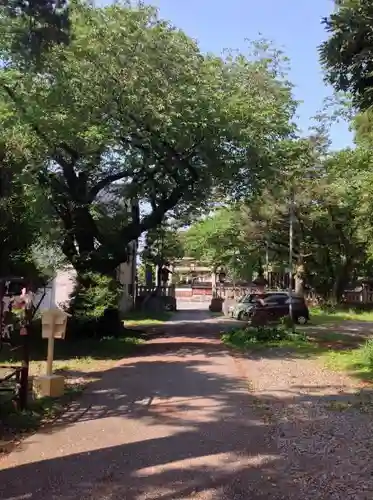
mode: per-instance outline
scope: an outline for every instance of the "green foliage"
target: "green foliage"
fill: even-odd
[[[227,269],[231,278],[251,279],[252,272],[258,258],[256,250],[251,241],[245,239],[243,235],[243,224],[241,214],[239,207],[232,207],[230,208],[221,208],[217,210],[210,216],[192,225],[183,235],[183,239],[186,255],[209,265],[216,270],[221,266]]]
[[[176,219],[207,208],[212,192],[222,197],[254,189],[259,179],[274,174],[270,167],[277,157],[277,144],[292,133],[295,104],[291,96],[291,87],[282,76],[281,55],[265,44],[256,47],[254,56],[232,55],[222,58],[202,54],[194,41],[159,18],[154,8],[118,4],[100,8],[73,1],[69,6],[69,25],[61,21],[60,29],[70,29],[69,43],[50,44],[44,54],[42,68],[24,67],[25,56],[17,45],[19,23],[23,23],[23,18],[14,20],[8,11],[2,11],[2,21],[10,27],[0,39],[0,56],[8,65],[0,70],[0,110],[7,116],[7,127],[17,136],[35,183],[39,183],[60,220],[61,232],[57,240],[67,258],[79,272],[93,271],[109,274],[128,257],[129,244],[145,232],[159,225],[167,213]],[[151,205],[151,213],[143,214],[125,207],[134,200]],[[44,9],[34,15],[43,19]],[[114,198],[109,209],[103,208]]]
[[[166,265],[184,257],[184,250],[183,239],[181,233],[173,227],[162,224],[162,225],[152,229],[147,232],[145,240],[145,247],[141,255],[141,257],[145,264],[160,265],[158,266]]]
[[[281,174],[270,183],[263,183],[261,188],[237,206],[217,210],[213,215],[191,226],[185,235],[185,245],[187,254],[217,267],[221,265],[226,266],[230,274],[234,275],[234,266],[239,264],[234,256],[245,256],[243,260],[253,268],[256,262],[263,263],[266,252],[273,271],[284,272],[288,266],[289,250],[289,216],[290,198],[293,198],[293,274],[298,293],[303,293],[306,285],[312,287],[325,301],[339,302],[347,284],[363,276],[370,276],[372,272],[373,240],[373,226],[371,220],[373,209],[373,199],[372,154],[360,137],[361,144],[358,148],[331,153],[323,146],[324,142],[313,136],[308,139],[283,141],[280,150],[278,169]],[[243,270],[236,267],[241,277]]]
[[[12,41],[11,46],[13,54],[16,54],[19,60],[29,68],[30,64],[40,65],[46,52],[55,44],[68,44],[70,36],[70,24],[68,4],[66,0],[34,0],[30,1],[18,0],[2,0],[0,10],[0,30],[6,36],[10,36]]]
[[[274,345],[288,342],[290,346],[291,343],[298,344],[307,342],[307,339],[305,335],[297,332],[295,333],[290,329],[283,326],[276,326],[270,327],[266,326],[257,328],[253,327],[247,327],[243,329],[232,330],[228,333],[222,335],[222,341],[227,344],[233,347],[244,349],[255,347],[255,345],[265,344]]]
[[[363,225],[364,218],[369,212],[363,204],[371,202],[363,187],[369,156],[366,152],[359,150],[347,150],[331,154],[319,154],[311,145],[304,144],[303,155],[294,158],[292,163],[284,163],[283,174],[276,182],[263,189],[261,194],[248,202],[243,209],[244,227],[247,239],[255,242],[263,251],[268,244],[270,263],[279,269],[283,269],[288,266],[289,239],[289,199],[293,197],[293,237],[294,241],[293,270],[297,285],[308,284],[324,297],[333,296],[338,301],[348,282],[368,270],[366,264],[369,245],[366,235],[370,228],[367,219]]]
[[[327,79],[337,91],[342,91],[351,93],[355,105],[361,110],[365,110],[371,107],[373,103],[372,91],[373,77],[373,5],[370,0],[343,0],[338,2],[335,11],[323,22],[329,34],[329,39],[321,45],[320,50],[322,62],[326,70]]]
[[[368,339],[370,340],[367,340],[363,347],[361,349],[360,355],[362,364],[372,369],[373,369],[373,339]]]
[[[0,276],[26,276],[30,278],[36,278],[39,274],[39,269],[33,258],[32,251],[32,245],[37,243],[40,237],[39,214],[33,212],[32,199],[24,184],[24,177],[21,172],[25,166],[24,160],[18,157],[15,151],[4,138],[0,143],[0,269]]]
[[[364,381],[371,383],[373,379],[373,342],[371,338],[364,343],[360,347],[357,343],[354,348],[352,348],[333,350],[329,349],[323,356],[327,366],[335,370],[346,371],[351,376]],[[351,337],[348,341],[351,347]]]
[[[120,286],[116,280],[107,276],[92,273],[88,273],[82,276],[78,276],[75,288],[70,298],[69,313],[76,319],[97,319],[103,316],[106,309],[117,309],[121,291]]]

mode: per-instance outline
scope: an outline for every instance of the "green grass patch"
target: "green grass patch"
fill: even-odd
[[[352,336],[351,334],[334,331],[325,330],[313,332],[308,329],[303,329],[303,327],[299,327],[307,336],[309,340],[322,344],[329,343],[332,348],[332,346],[339,347],[337,346],[346,347],[356,347],[365,341],[365,337],[358,335]]]
[[[318,307],[310,307],[311,324],[322,324],[342,322],[347,320],[352,321],[373,322],[373,311],[360,311],[352,309],[346,310],[347,309],[342,310],[342,309],[329,310]]]
[[[124,325],[128,327],[137,326],[147,326],[158,325],[168,321],[171,317],[173,313],[168,311],[151,312],[147,311],[131,311],[124,320]]]
[[[327,367],[333,370],[346,372],[350,375],[364,381],[373,382],[373,339],[370,339],[362,345],[353,349],[339,350],[330,350],[323,353],[322,357]]]
[[[223,334],[221,338],[224,344],[239,350],[255,350],[276,347],[283,347],[295,348],[306,351],[312,348],[312,344],[308,341],[306,336],[300,332],[294,332],[282,326],[274,326],[272,327],[264,327],[260,328],[250,327],[235,329]]]
[[[108,369],[116,361],[131,355],[135,349],[142,341],[141,339],[132,337],[117,338],[89,339],[67,341],[69,340],[55,340],[54,366],[55,371],[71,372],[85,374],[94,371],[98,371]],[[30,349],[30,374],[37,375],[45,372],[46,359],[47,355],[47,341],[41,338],[40,341],[32,342]],[[20,350],[10,352],[6,345],[0,353],[0,365],[15,365],[20,363]]]

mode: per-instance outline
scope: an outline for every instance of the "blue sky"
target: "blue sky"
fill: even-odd
[[[335,0],[231,0],[227,1],[219,0],[149,0],[147,3],[157,6],[162,17],[168,19],[176,26],[181,28],[190,36],[198,40],[202,50],[220,54],[224,48],[229,48],[245,50],[247,46],[245,39],[254,40],[260,38],[259,33],[265,38],[273,40],[277,47],[281,48],[291,60],[291,70],[290,79],[295,86],[294,92],[296,98],[305,102],[300,106],[298,124],[306,132],[312,118],[322,106],[324,96],[331,95],[331,89],[325,86],[316,48],[327,36],[320,20],[332,11]],[[340,123],[333,126],[331,135],[334,148],[338,149],[351,145],[351,136],[346,123]]]

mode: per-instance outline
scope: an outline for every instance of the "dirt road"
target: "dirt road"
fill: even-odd
[[[126,360],[115,369],[109,372],[48,432],[34,435],[25,440],[21,447],[0,462],[0,499],[5,500],[138,500],[153,499],[166,500],[189,499],[203,500],[268,499],[359,499],[372,498],[371,491],[364,490],[355,466],[351,470],[356,476],[356,496],[350,496],[351,477],[346,479],[346,489],[335,495],[325,488],[320,496],[311,479],[320,484],[320,474],[328,482],[332,473],[324,463],[318,468],[322,446],[333,440],[335,451],[325,450],[325,454],[333,453],[338,459],[338,445],[334,436],[325,435],[317,453],[312,448],[312,432],[320,430],[320,414],[313,412],[319,426],[305,428],[306,416],[309,422],[313,414],[306,401],[301,407],[309,412],[296,415],[291,409],[299,407],[302,380],[295,380],[297,369],[295,360],[257,359],[246,360],[231,356],[220,343],[216,334],[224,324],[218,319],[211,319],[206,311],[184,311],[164,329],[164,336],[153,340],[140,348],[137,356]],[[301,436],[303,448],[294,448],[298,441],[297,428],[292,425],[294,414],[309,434]],[[297,394],[289,394],[289,386],[298,387]],[[249,381],[250,373],[256,378],[253,386]],[[302,377],[310,374],[303,367]],[[287,381],[279,383],[287,372]],[[370,467],[366,456],[366,470]],[[281,401],[281,390],[286,394]],[[269,374],[274,365],[277,370]],[[270,405],[275,412],[267,411]]]
[[[268,498],[269,491],[275,494],[276,486],[266,479],[277,455],[265,442],[266,427],[251,411],[247,386],[233,358],[229,356],[211,332],[216,330],[216,320],[209,320],[208,312],[202,311],[181,312],[172,326],[175,336],[156,340],[139,351],[138,357],[126,360],[120,367],[105,374],[103,378],[50,432],[37,434],[25,440],[21,447],[0,462],[0,498],[4,500],[17,499],[43,500],[110,499],[126,500],[195,498],[200,499]]]

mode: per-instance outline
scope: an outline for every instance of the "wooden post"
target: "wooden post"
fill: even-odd
[[[52,335],[49,336],[48,341],[47,360],[47,364],[46,375],[50,377],[53,373],[53,369],[54,349],[54,338],[53,333],[52,331]]]

